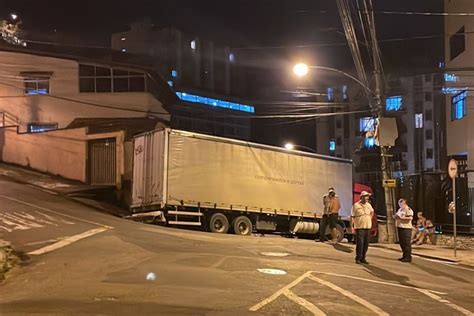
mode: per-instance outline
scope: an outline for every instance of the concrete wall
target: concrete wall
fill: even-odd
[[[125,171],[125,166],[124,159],[125,155],[124,144],[124,132],[118,132],[88,135],[86,128],[59,130],[40,133],[30,133],[18,134],[16,128],[4,128],[0,130],[0,160],[5,162],[12,163],[27,167],[43,172],[63,177],[68,179],[86,182],[87,178],[87,169],[88,141],[93,139],[112,138],[116,138],[117,147],[116,152],[117,162],[116,160],[117,170],[116,186],[120,187],[121,181]]]
[[[18,118],[20,122],[20,132],[26,131],[28,123],[57,123],[59,128],[64,128],[76,118],[102,118],[131,117],[144,117],[150,115],[147,111],[164,114],[163,115],[155,115],[169,120],[169,116],[163,108],[162,103],[149,93],[144,92],[96,93],[79,93],[79,63],[74,60],[46,57],[29,54],[0,51],[0,58],[2,65],[0,72],[0,93],[3,97],[0,101],[0,112],[6,111]],[[31,96],[25,95],[23,79],[20,74],[22,72],[52,72],[50,83],[50,95],[37,95]]]
[[[470,16],[445,16],[445,32],[447,36],[445,42],[445,62],[446,72],[454,74],[458,77],[458,82],[446,83],[446,85],[462,90],[474,86],[474,19]],[[468,165],[468,169],[473,169],[474,165],[474,124],[474,101],[470,90],[467,100],[467,116],[460,120],[451,121],[451,99],[452,95],[446,95],[446,102],[447,142],[447,151],[448,155],[464,154],[467,153]],[[449,39],[452,34],[456,33],[463,25],[465,28],[465,51],[451,61]],[[453,13],[460,12],[474,12],[474,1],[470,0],[459,0],[453,1],[445,0],[445,12]],[[469,187],[474,189],[474,173],[469,173]]]

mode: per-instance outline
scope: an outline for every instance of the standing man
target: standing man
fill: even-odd
[[[333,190],[329,192],[329,209],[328,220],[329,226],[331,230],[331,239],[332,237],[331,243],[336,245],[337,241],[337,222],[339,218],[339,211],[341,207],[341,205],[339,199],[334,190]]]
[[[398,233],[400,246],[404,255],[399,260],[403,262],[412,262],[411,251],[411,247],[412,223],[414,213],[412,209],[407,205],[406,199],[400,199],[398,202],[400,208],[394,216]]]
[[[366,260],[366,254],[368,249],[369,243],[370,230],[372,226],[372,218],[374,211],[371,205],[368,200],[371,194],[363,190],[360,195],[360,201],[355,203],[352,208],[351,212],[352,224],[352,228],[356,235],[356,255],[355,262],[358,264],[369,264]]]
[[[323,196],[323,207],[324,205],[323,215],[320,224],[319,237],[319,241],[322,242],[326,241],[326,234],[325,234],[328,224],[329,221],[330,205],[331,202],[330,193],[335,191],[333,187],[329,187],[328,189],[328,193]]]

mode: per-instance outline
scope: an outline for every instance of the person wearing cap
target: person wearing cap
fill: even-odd
[[[320,224],[320,228],[319,233],[320,231],[319,242],[323,242],[327,240],[325,232],[329,223],[330,206],[331,202],[331,196],[334,192],[334,188],[333,187],[329,187],[328,189],[328,193],[323,196],[323,215]]]
[[[370,232],[372,225],[372,218],[374,211],[370,203],[369,202],[369,198],[371,194],[366,191],[362,191],[360,195],[360,200],[353,205],[351,212],[352,226],[354,232],[355,229],[356,239],[356,255],[355,262],[358,264],[368,264],[366,258],[366,254],[368,249]]]
[[[399,260],[403,262],[412,262],[411,249],[412,221],[414,213],[412,209],[408,205],[406,199],[399,199],[398,204],[400,208],[398,210],[394,217],[396,221],[397,232],[398,232],[400,246],[403,253],[403,256]]]

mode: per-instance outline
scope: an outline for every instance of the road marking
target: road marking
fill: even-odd
[[[321,316],[325,316],[327,314],[323,312],[323,311],[313,304],[306,300],[298,296],[288,289],[287,291],[283,293],[286,297],[313,313],[313,315]]]
[[[68,237],[51,245],[46,246],[42,248],[29,252],[27,253],[30,255],[39,255],[50,252],[57,249],[64,247],[71,244],[72,243],[80,240],[108,230],[108,228],[104,227],[100,227],[85,232],[80,234]]]
[[[318,272],[316,273],[321,274],[335,276],[347,278],[364,281],[374,283],[393,286],[398,287],[405,288],[414,289],[418,290],[419,288],[412,286],[405,285],[394,283],[375,280],[358,277],[347,275],[332,273],[322,272]],[[425,289],[427,291],[438,294],[443,295],[448,294],[446,293],[433,290]]]
[[[281,295],[285,293],[293,287],[295,286],[302,281],[309,275],[311,274],[311,271],[308,271],[296,279],[292,282],[277,291],[269,297],[265,299],[253,306],[248,310],[253,311],[257,311],[266,305],[272,302],[276,299]]]
[[[54,211],[50,209],[38,206],[21,200],[3,195],[0,194],[0,197],[26,205],[52,213],[57,214],[62,216],[80,221],[98,226],[104,227],[108,229],[113,229],[113,227],[99,223],[79,218],[69,215]]]
[[[332,283],[319,278],[311,274],[307,277],[312,280],[328,287],[335,291],[336,291],[347,297],[351,299],[374,312],[375,314],[383,316],[388,316],[389,314],[384,311],[380,308],[372,304],[366,300],[356,295],[351,292],[344,289]]]
[[[427,290],[421,289],[415,289],[422,293],[437,301],[446,305],[456,310],[465,315],[474,315],[474,313],[445,299],[444,299],[433,293]]]

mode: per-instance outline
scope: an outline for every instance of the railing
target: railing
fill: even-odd
[[[0,127],[12,127],[17,126],[19,125],[19,121],[18,118],[11,114],[7,112],[0,112]]]

